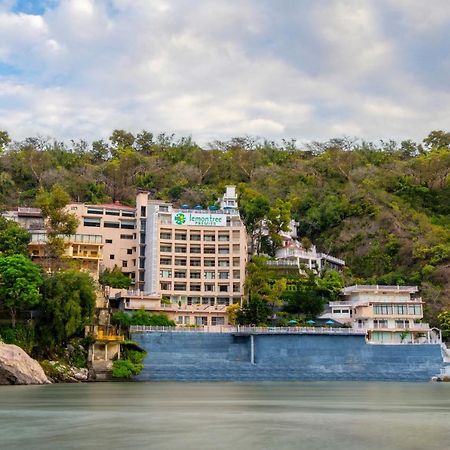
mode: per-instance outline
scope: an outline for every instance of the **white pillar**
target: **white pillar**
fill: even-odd
[[[252,333],[250,336],[250,356],[251,364],[254,365],[255,363],[255,349],[254,340],[254,336]]]

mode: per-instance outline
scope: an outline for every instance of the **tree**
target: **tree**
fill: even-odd
[[[124,289],[128,289],[131,284],[131,279],[122,272],[116,264],[112,270],[107,268],[100,274],[99,279],[99,283],[103,286],[108,286],[113,288]]]
[[[96,298],[94,283],[91,277],[87,273],[72,271],[56,272],[46,277],[42,289],[42,303],[38,331],[40,339],[47,352],[51,352],[66,343],[71,337],[82,334],[85,326],[91,323],[94,314]]]
[[[447,339],[448,338],[450,337],[450,310],[444,310],[438,315],[439,327],[441,329],[443,337]]]
[[[291,203],[280,199],[276,199],[275,204],[268,210],[266,224],[269,235],[268,246],[267,251],[270,256],[275,256],[276,249],[281,245],[282,241],[280,234],[283,230],[285,232],[289,230],[289,226],[291,219]]]
[[[39,288],[42,283],[42,278],[40,268],[34,264],[25,255],[11,255],[9,256],[0,256],[0,301],[10,312],[12,327],[15,329],[17,313],[37,305],[41,299]]]
[[[28,256],[29,254],[27,245],[30,241],[31,237],[30,233],[15,222],[12,221],[0,216],[0,255],[8,256],[15,254],[21,254]]]
[[[70,197],[60,185],[56,184],[48,191],[41,189],[37,197],[36,202],[40,208],[44,219],[47,233],[46,253],[49,258],[57,261],[61,259],[64,253],[64,236],[74,234],[78,225],[78,218],[73,214],[68,212],[63,208],[70,202]]]
[[[238,324],[243,325],[267,325],[269,318],[271,314],[271,310],[267,302],[261,296],[257,294],[253,294],[248,300],[244,302],[242,308],[238,312],[236,320]]]
[[[6,148],[11,141],[11,140],[7,131],[4,131],[0,130],[0,153],[2,153]]]

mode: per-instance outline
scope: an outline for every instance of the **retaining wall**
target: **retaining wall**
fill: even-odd
[[[241,336],[225,333],[154,332],[133,334],[132,338],[148,352],[142,373],[136,379],[141,380],[237,380],[382,380],[427,381],[439,373],[443,365],[440,346],[431,344],[427,345],[386,345],[366,344],[364,336],[346,335],[254,335],[255,364],[251,364],[250,336]]]

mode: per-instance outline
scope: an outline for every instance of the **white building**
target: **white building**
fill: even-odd
[[[423,300],[417,295],[418,291],[417,286],[392,286],[370,285],[355,285],[343,289],[341,293],[342,299],[329,304],[327,311],[320,318],[331,319],[350,326],[355,329],[367,331],[369,341],[377,343],[419,343],[440,341],[440,335],[439,330],[433,329],[426,323],[422,323],[423,315]]]

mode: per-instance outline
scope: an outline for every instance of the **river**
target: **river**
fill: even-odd
[[[0,386],[0,449],[46,449],[165,449],[169,450],[212,449],[239,449],[372,450],[404,449],[411,450],[450,450],[450,383],[333,382],[187,383],[159,382],[137,382],[133,383],[102,383],[35,386]]]

